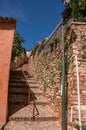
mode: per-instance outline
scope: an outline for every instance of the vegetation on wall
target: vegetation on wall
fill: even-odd
[[[82,56],[82,59],[86,59],[86,52],[84,52]]]
[[[69,58],[66,54],[65,57],[65,64],[66,72],[69,67],[70,61],[69,62]],[[62,70],[62,59],[58,61],[57,66],[58,64],[58,69],[61,70]]]
[[[52,53],[53,49],[57,47],[57,43],[60,42],[60,38],[57,36],[53,36],[49,43],[50,49],[51,47],[51,51]]]
[[[42,44],[39,45],[38,49],[38,53],[39,55],[42,50],[44,46],[43,42]]]
[[[37,52],[39,55],[42,50],[44,46],[44,43],[46,39],[44,39],[39,42],[42,44],[40,44],[37,42],[34,46],[32,50],[31,56],[32,54],[34,57]]]
[[[37,43],[36,43],[33,48],[31,54],[31,55],[35,56],[36,53],[40,45]]]
[[[80,130],[80,126],[78,125],[75,126],[76,130]],[[82,126],[82,130],[86,130],[86,126]]]
[[[71,0],[70,3],[70,4],[72,11],[72,15],[75,21],[77,21],[86,22],[86,0]]]
[[[24,47],[22,46],[22,42],[23,44],[25,40],[23,38],[19,33],[17,30],[14,35],[14,38],[12,52],[12,59],[11,57],[12,61],[14,60],[16,56],[20,56],[22,53],[23,52],[25,51]]]

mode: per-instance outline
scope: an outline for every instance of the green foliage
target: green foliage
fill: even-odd
[[[49,51],[44,51],[44,53],[43,53],[45,60],[47,58],[48,52]]]
[[[81,47],[84,49],[86,49],[86,44],[85,44]]]
[[[41,41],[43,45],[43,43],[44,43],[46,39],[44,39]]]
[[[66,51],[68,49],[68,45],[67,36],[68,30],[70,29],[70,25],[69,24],[65,24],[64,29],[65,29],[64,36],[64,47]]]
[[[75,22],[76,21],[86,22],[86,0],[71,0],[70,3],[71,8],[72,10],[72,14],[74,18]]]
[[[24,41],[23,36],[22,38],[17,30],[14,35],[14,38],[12,52],[12,59],[11,57],[12,61],[14,60],[16,56],[20,56],[23,51],[25,51],[24,46],[23,48],[22,44],[25,40]]]
[[[53,50],[54,42],[52,40],[51,42],[50,40],[49,45],[51,49],[51,53]]]
[[[62,60],[59,60],[57,64],[58,65],[58,69],[61,70],[62,68]]]
[[[31,55],[35,56],[36,53],[40,45],[37,43],[36,43],[33,48],[31,54]]]
[[[70,28],[70,25],[69,24],[65,24],[64,28],[65,30],[64,34],[66,38],[67,33]]]
[[[69,58],[66,54],[65,56],[65,63],[66,71],[69,67],[70,61],[69,62]]]
[[[80,126],[78,125],[77,125],[74,127],[78,130],[80,130]],[[86,130],[86,126],[82,126],[82,130]]]
[[[63,13],[62,12],[64,24],[65,22],[66,24],[71,16],[71,12],[72,10],[68,4],[67,9],[66,7]]]
[[[69,56],[65,55],[65,64],[66,72],[69,67],[70,62],[68,57]],[[62,60],[59,60],[57,64],[58,64],[58,69],[61,70],[62,68]]]
[[[68,42],[65,38],[64,45],[65,50],[69,49],[68,48]]]
[[[43,79],[43,84],[44,90],[45,92],[48,87],[49,87],[46,81]]]
[[[49,42],[49,46],[51,47],[51,53],[53,51],[54,47],[56,48],[57,47],[57,43],[60,42],[60,38],[57,36],[53,36],[52,40]]]
[[[51,73],[51,77],[52,77],[50,81],[52,86],[53,84],[54,86],[55,81],[55,77],[56,75],[53,69],[52,69]]]
[[[35,44],[32,50],[31,56],[32,54],[34,57],[37,51],[39,55],[44,46],[45,39],[44,39],[40,42],[43,44],[38,44],[38,42]]]
[[[44,47],[44,44],[40,44],[38,48],[38,53],[39,55],[41,51]]]
[[[86,52],[84,52],[82,56],[82,59],[86,59]]]

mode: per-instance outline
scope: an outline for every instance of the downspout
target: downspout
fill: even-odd
[[[82,130],[82,127],[81,116],[80,103],[80,90],[79,77],[79,73],[78,66],[77,55],[75,55],[76,67],[76,72],[77,84],[77,90],[78,96],[77,94],[78,98],[77,96],[78,100],[78,110],[79,122],[80,130]]]

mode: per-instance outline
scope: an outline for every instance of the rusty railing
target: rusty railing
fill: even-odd
[[[35,116],[36,116],[39,114],[38,110],[36,106],[35,98],[34,94],[31,90],[27,80],[27,78],[24,71],[22,70],[23,75],[25,79],[27,85],[29,89],[28,96],[28,103],[29,105],[32,98],[33,104],[32,102],[33,106],[32,119],[34,122],[35,120]],[[36,115],[35,114],[35,109],[37,113]]]

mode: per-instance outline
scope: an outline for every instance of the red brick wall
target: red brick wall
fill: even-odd
[[[12,46],[14,33],[15,25],[14,23],[0,23],[0,122],[1,122],[5,123],[7,118],[7,113],[8,109],[7,111],[8,106],[7,101],[8,103],[8,84],[9,78],[10,62],[11,56]]]

